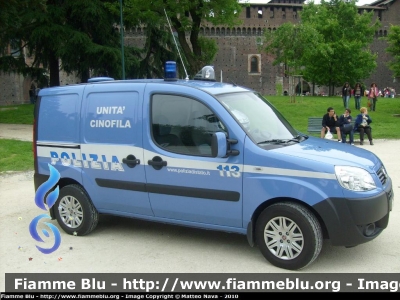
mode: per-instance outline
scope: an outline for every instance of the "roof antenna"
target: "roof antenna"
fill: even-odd
[[[164,10],[166,17],[171,33],[172,36],[174,40],[174,42],[177,48],[179,56],[181,60],[186,76],[186,80],[189,80],[189,77],[186,70],[181,54],[177,43],[175,39],[175,36],[174,36],[170,22],[166,12],[165,7]]]

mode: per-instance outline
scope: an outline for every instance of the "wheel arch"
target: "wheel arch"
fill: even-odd
[[[82,184],[75,180],[71,178],[60,178],[57,184],[51,191],[58,186],[60,191],[63,187],[74,184],[78,185],[87,193],[85,188],[82,185]],[[50,209],[50,215],[52,220],[54,220],[56,219],[55,214],[55,210],[56,208],[54,204]]]
[[[328,231],[324,222],[319,213],[311,206],[304,202],[294,198],[286,197],[279,197],[265,201],[258,206],[253,213],[250,221],[247,225],[247,240],[252,248],[256,243],[255,234],[256,223],[258,218],[263,211],[268,207],[276,203],[286,202],[299,204],[309,209],[314,215],[317,219],[320,224],[322,231],[324,239],[329,239]]]

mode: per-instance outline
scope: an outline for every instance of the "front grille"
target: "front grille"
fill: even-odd
[[[386,171],[383,166],[377,171],[377,174],[383,186],[386,183],[388,176],[386,172]]]

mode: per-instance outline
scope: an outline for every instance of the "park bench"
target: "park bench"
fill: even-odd
[[[322,124],[322,117],[309,117],[308,120],[308,132],[310,133],[314,133],[321,132]]]
[[[319,133],[321,132],[322,124],[322,117],[309,117],[308,120],[308,129],[307,129],[309,133]],[[354,135],[359,135],[359,132],[355,130]]]

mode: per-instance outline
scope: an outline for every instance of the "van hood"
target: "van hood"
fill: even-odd
[[[374,170],[374,166],[380,163],[380,159],[373,153],[357,146],[353,146],[349,144],[343,144],[336,141],[323,139],[314,137],[309,137],[309,138],[299,143],[273,150],[279,153],[313,161],[317,161],[334,165],[346,165],[367,168],[372,171]]]

